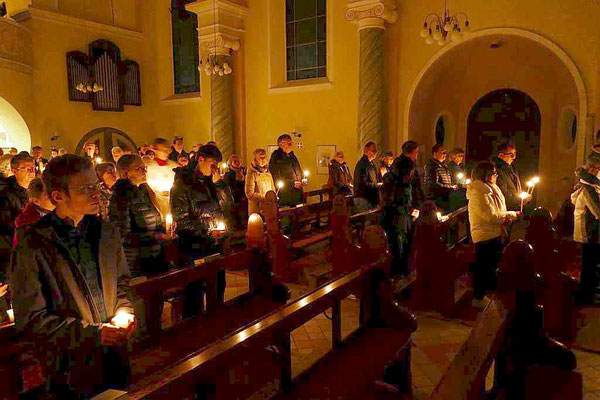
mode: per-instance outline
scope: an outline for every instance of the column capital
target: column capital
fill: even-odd
[[[237,51],[240,47],[240,40],[244,34],[248,12],[248,8],[243,0],[198,0],[194,2],[186,4],[186,9],[196,14],[198,18],[198,30],[199,46],[202,53],[213,53],[226,56],[231,55],[231,51]]]
[[[398,17],[394,1],[390,0],[348,0],[347,9],[345,15],[346,20],[357,23],[360,29],[370,28],[385,29],[385,23],[394,23]]]

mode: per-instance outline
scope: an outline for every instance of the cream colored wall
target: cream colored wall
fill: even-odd
[[[356,161],[357,136],[358,58],[358,31],[356,26],[344,20],[345,1],[328,1],[328,38],[333,61],[329,66],[330,84],[317,80],[320,85],[310,86],[270,88],[270,85],[277,86],[277,82],[270,82],[270,76],[278,75],[270,68],[283,68],[283,64],[275,65],[268,65],[270,35],[281,34],[281,30],[269,28],[275,18],[286,18],[281,12],[269,16],[268,7],[272,0],[250,0],[246,35],[243,44],[246,54],[245,64],[246,74],[246,125],[247,145],[246,158],[250,159],[253,148],[276,144],[276,139],[280,134],[295,130],[302,133],[303,149],[294,149],[303,168],[312,172],[309,189],[317,189],[327,182],[327,175],[316,176],[316,157],[317,145],[337,145],[337,149],[345,152],[348,164],[353,167]],[[279,53],[285,57],[284,41],[280,41],[279,47],[270,50]],[[271,7],[283,11],[283,8]]]

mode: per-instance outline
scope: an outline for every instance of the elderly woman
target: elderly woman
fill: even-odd
[[[120,231],[123,242],[124,251],[133,277],[162,271],[166,268],[162,250],[161,243],[166,237],[160,213],[152,201],[153,193],[146,183],[146,175],[147,167],[138,155],[123,155],[119,160],[117,166],[120,177],[113,186],[108,213],[110,221],[115,224]]]
[[[248,210],[249,214],[255,213],[260,211],[261,202],[268,191],[275,191],[275,187],[272,175],[271,174],[268,169],[266,152],[263,148],[259,148],[253,151],[253,160],[248,169],[245,182],[245,193],[248,200]]]
[[[520,213],[507,210],[504,196],[496,183],[498,175],[494,164],[488,161],[484,161],[477,164],[472,173],[472,182],[468,185],[467,192],[470,229],[476,252],[476,265],[474,271],[474,306],[479,307],[484,306],[483,298],[487,291],[495,289],[496,285],[496,269],[500,260],[503,244],[502,238],[504,227],[517,219]]]
[[[107,217],[109,200],[111,196],[113,187],[117,180],[117,176],[114,165],[110,163],[102,163],[95,166],[95,170],[99,180],[100,180],[100,216],[104,219],[108,218]]]

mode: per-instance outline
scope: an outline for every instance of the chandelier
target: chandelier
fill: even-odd
[[[228,62],[224,60],[225,56],[219,57],[217,53],[217,43],[216,26],[217,22],[216,13],[216,7],[215,0],[213,0],[213,25],[214,47],[214,53],[210,55],[210,48],[209,53],[206,58],[200,60],[200,64],[198,68],[200,70],[204,69],[205,73],[209,76],[214,74],[219,76],[228,75],[232,73],[232,69]]]
[[[427,44],[432,44],[436,41],[441,47],[445,44],[449,37],[452,42],[458,42],[462,40],[464,36],[470,33],[470,25],[467,14],[460,12],[452,15],[447,7],[447,0],[445,1],[443,16],[434,13],[430,13],[425,17],[423,27],[420,32],[420,36],[424,38]]]

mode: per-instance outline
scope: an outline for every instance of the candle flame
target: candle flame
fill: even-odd
[[[442,220],[442,213],[438,211],[437,213],[436,211],[436,215],[438,219],[438,220]]]
[[[520,198],[523,199],[523,200],[528,198],[529,196],[530,195],[526,192],[521,192],[519,195]]]
[[[534,180],[531,180],[527,182],[527,186],[530,187],[534,186],[536,184],[532,181]]]
[[[537,177],[532,178],[532,182],[535,184],[539,183],[540,182],[540,178],[536,176]]]
[[[227,164],[226,163],[222,163],[221,166],[222,169],[226,169],[227,168]]]
[[[458,173],[457,176],[458,179],[461,180],[464,178],[464,174],[462,173]]]
[[[124,329],[128,327],[130,323],[134,320],[134,316],[126,311],[121,310],[117,312],[117,314],[111,319],[111,324]]]
[[[465,183],[468,185],[471,183],[471,179],[466,179]]]
[[[217,223],[217,227],[216,229],[220,231],[224,231],[226,230],[226,226],[224,222],[222,221],[218,221]]]
[[[9,321],[14,323],[14,312],[12,308],[10,309],[8,309],[7,312],[9,319]]]
[[[98,164],[102,163],[102,159],[100,157],[96,157],[95,162],[96,160],[97,165]]]
[[[277,187],[278,189],[282,189],[284,186],[284,182],[280,180],[280,181],[277,182]]]
[[[305,178],[309,176],[309,171],[308,170],[304,170],[304,176]]]
[[[170,214],[167,214],[165,220],[167,225],[168,224],[172,224],[173,222],[173,218],[172,214],[168,213]]]

